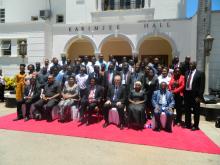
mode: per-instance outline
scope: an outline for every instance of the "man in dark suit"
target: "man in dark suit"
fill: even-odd
[[[103,126],[104,128],[108,126],[109,123],[108,118],[109,110],[114,107],[117,109],[119,115],[120,123],[120,129],[123,129],[124,125],[124,115],[125,99],[125,95],[126,95],[125,91],[125,87],[122,85],[121,84],[121,77],[120,75],[116,75],[114,78],[114,85],[110,86],[108,90],[107,99],[107,100],[104,105],[103,111],[105,122]]]
[[[185,112],[185,127],[194,130],[199,130],[200,111],[200,103],[202,99],[203,101],[203,96],[205,85],[205,76],[203,72],[197,70],[196,67],[196,62],[190,62],[190,69],[187,73],[186,71],[185,80],[185,89],[184,94]],[[194,123],[192,126],[191,121],[191,112],[192,114],[191,108],[193,108],[194,118]]]
[[[82,121],[84,114],[85,109],[86,111],[86,107],[88,107],[87,120],[86,125],[89,125],[89,118],[91,117],[92,113],[92,111],[100,105],[103,97],[103,90],[101,86],[100,85],[96,85],[96,81],[97,79],[93,77],[90,78],[90,83],[86,91],[84,96],[82,97],[79,110],[80,112],[80,121]]]
[[[130,90],[133,90],[134,88],[134,84],[136,81],[140,81],[143,85],[144,83],[144,75],[141,71],[140,73],[140,65],[138,62],[135,66],[135,71],[132,73],[129,84],[130,84]]]
[[[111,63],[109,63],[108,69],[109,70],[104,72],[103,81],[103,85],[102,85],[104,88],[104,98],[108,97],[107,96],[108,87],[112,85],[113,84],[114,76],[116,75],[116,71],[114,69],[114,65]]]
[[[98,85],[102,85],[103,83],[103,77],[100,73],[100,69],[99,65],[95,65],[94,68],[94,72],[89,74],[88,79],[89,80],[87,80],[89,85],[91,78],[95,78],[96,80],[96,84]]]
[[[190,60],[191,60],[190,56],[186,56],[185,59],[185,61],[181,63],[180,62],[180,66],[181,74],[185,76],[186,72],[189,72],[190,68]]]
[[[39,100],[40,98],[40,90],[41,92],[40,86],[37,82],[36,78],[31,78],[30,81],[30,85],[25,86],[24,94],[24,98],[20,101],[17,102],[17,118],[14,119],[14,121],[24,118],[20,116],[22,116],[22,104],[25,104],[26,108],[25,121],[28,121],[30,118],[30,110],[31,104],[32,104]]]
[[[125,88],[126,92],[126,98],[125,102],[127,105],[128,101],[128,96],[130,91],[130,87],[131,75],[132,74],[130,70],[129,72],[129,64],[126,62],[125,61],[122,65],[122,71],[120,71],[120,75],[122,80],[122,84]]]

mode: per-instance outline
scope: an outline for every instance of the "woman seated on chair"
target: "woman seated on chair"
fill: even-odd
[[[134,123],[138,124],[141,128],[144,128],[144,125],[146,121],[145,104],[147,100],[147,97],[144,91],[143,89],[142,91],[142,83],[140,81],[136,81],[134,85],[134,89],[130,92],[129,98],[128,115],[128,124]]]
[[[59,103],[59,112],[60,122],[64,122],[66,120],[64,119],[70,118],[70,112],[71,106],[76,105],[78,105],[78,85],[76,83],[75,77],[73,76],[69,76],[68,79],[68,83],[66,83],[61,94],[62,95],[62,99]]]

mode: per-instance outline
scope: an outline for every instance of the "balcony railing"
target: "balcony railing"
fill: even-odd
[[[102,11],[113,10],[131,9],[145,8],[144,7],[145,0],[102,0]]]

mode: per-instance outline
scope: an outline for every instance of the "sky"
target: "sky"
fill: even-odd
[[[191,17],[196,13],[198,5],[198,0],[187,0],[187,17]],[[212,10],[220,10],[220,0],[212,0]]]

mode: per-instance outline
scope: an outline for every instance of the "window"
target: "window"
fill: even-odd
[[[144,6],[145,0],[103,0],[103,9],[106,10],[111,10],[126,9],[132,9],[143,8]]]
[[[64,16],[62,15],[57,15],[56,18],[56,23],[63,23],[64,21]]]
[[[5,23],[5,9],[0,9],[0,23]]]
[[[31,21],[37,21],[38,20],[38,16],[31,16]]]
[[[0,47],[2,52],[2,55],[11,55],[11,41],[9,40],[2,40],[1,43]]]
[[[20,50],[20,47],[22,46],[20,46],[23,41],[26,43],[27,43],[26,39],[19,39],[17,42],[17,54],[20,55],[22,54]],[[26,50],[23,52],[27,52],[27,47]]]

